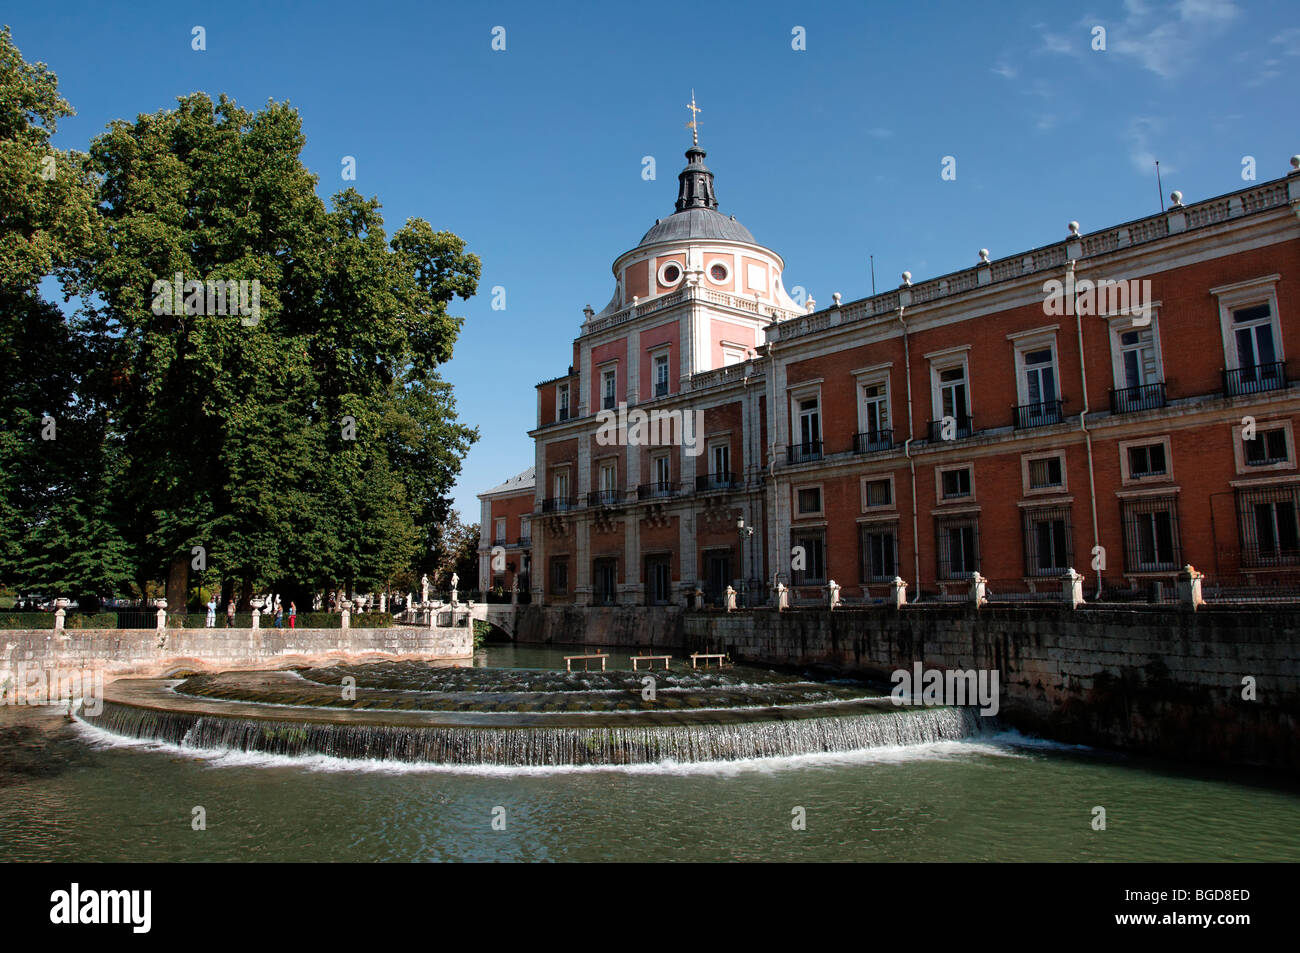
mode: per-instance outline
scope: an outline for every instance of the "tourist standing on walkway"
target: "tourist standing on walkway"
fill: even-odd
[[[226,611],[227,623],[228,628],[233,627],[235,612],[235,602],[232,597],[228,602]]]
[[[278,628],[282,626],[283,611],[280,603],[276,602],[274,609],[274,626]]]
[[[292,601],[290,602],[289,617],[289,629],[296,629],[296,602]]]
[[[207,603],[206,627],[211,628],[215,627],[215,613],[217,605],[217,600],[215,596]]]

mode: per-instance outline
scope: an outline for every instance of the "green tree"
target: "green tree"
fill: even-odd
[[[478,550],[480,531],[480,524],[466,524],[461,521],[457,512],[453,510],[435,530],[430,572],[438,587],[447,589],[452,572],[459,574],[459,587],[463,592],[480,588],[478,561]]]
[[[81,264],[99,250],[101,236],[94,210],[94,179],[86,172],[84,155],[55,149],[50,143],[59,119],[73,114],[72,108],[58,93],[56,76],[43,64],[26,64],[6,27],[0,34],[0,367],[0,503],[0,580],[23,589],[44,589],[86,597],[122,587],[134,574],[109,488],[121,459],[121,442],[108,417],[104,397],[111,382],[95,360],[90,337],[41,296],[41,280],[54,275],[68,296],[83,291]]]
[[[210,575],[242,581],[245,594],[257,583],[375,585],[416,560],[475,432],[456,423],[449,391],[435,368],[449,358],[462,320],[447,314],[450,301],[473,294],[480,266],[458,238],[412,219],[388,241],[378,202],[346,189],[327,208],[315,193],[316,178],[301,164],[301,119],[288,105],[271,103],[255,114],[196,93],[179,100],[179,108],[115,124],[91,145],[92,168],[102,176],[101,207],[109,242],[93,264],[92,285],[105,302],[86,320],[104,342],[102,359],[124,382],[113,394],[127,442],[120,495],[130,516],[127,535],[144,567],[168,573],[170,602],[188,591],[192,546],[204,546]],[[212,295],[191,294],[184,281],[258,281],[261,311],[251,317],[203,313]],[[180,274],[185,306],[165,286]],[[411,460],[429,464],[430,471],[412,471]]]

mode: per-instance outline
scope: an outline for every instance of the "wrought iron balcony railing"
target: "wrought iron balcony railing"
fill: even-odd
[[[654,482],[638,485],[638,500],[669,498],[677,495],[680,491],[680,484],[671,482]]]
[[[929,440],[934,442],[969,438],[975,431],[974,417],[962,416],[928,421]],[[945,421],[952,428],[949,435],[945,435]]]
[[[1223,390],[1226,395],[1233,396],[1285,389],[1288,385],[1284,361],[1251,365],[1223,371]]]
[[[893,429],[882,429],[854,434],[854,453],[866,453],[877,452],[892,449],[893,445]]]
[[[661,397],[667,395],[669,391],[669,387],[668,382],[664,381],[656,382],[654,396],[657,397]]]
[[[730,490],[736,487],[734,474],[728,471],[708,474],[696,475],[696,491],[701,492],[715,490]]]
[[[1062,422],[1062,403],[1061,399],[1056,399],[1021,405],[1014,408],[1015,429],[1025,429],[1049,425]]]
[[[542,513],[565,511],[576,507],[576,498],[572,497],[558,498],[551,498],[543,499],[542,504]]]
[[[623,502],[624,495],[622,490],[614,489],[602,489],[589,492],[587,495],[587,506],[603,506],[616,505]]]
[[[823,453],[823,445],[821,440],[808,440],[790,445],[787,449],[787,457],[788,463],[793,464],[822,459]]]
[[[1143,410],[1163,408],[1167,403],[1165,382],[1159,381],[1110,391],[1110,405],[1112,414],[1130,413]]]

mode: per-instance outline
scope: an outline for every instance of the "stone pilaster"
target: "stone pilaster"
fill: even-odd
[[[575,564],[574,578],[575,582],[574,595],[576,604],[588,605],[592,603],[591,561],[590,548],[590,524],[587,518],[578,515],[573,521],[575,536],[574,558]]]
[[[644,585],[642,581],[642,569],[639,534],[640,519],[634,510],[624,518],[625,537],[624,582],[622,588],[623,595],[622,602],[631,605],[640,605],[644,603]]]

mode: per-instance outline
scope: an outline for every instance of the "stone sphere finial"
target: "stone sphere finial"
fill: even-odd
[[[1300,155],[1293,155],[1290,159],[1290,163],[1293,169],[1300,170]]]
[[[1068,223],[1068,229],[1071,236],[1077,237],[1079,234],[1079,223],[1076,221],[1072,221]]]
[[[987,263],[989,260],[989,251],[986,247],[979,250],[979,257],[982,262]]]
[[[904,271],[901,275],[903,286],[910,286],[912,277],[910,271]]]
[[[840,305],[842,295],[838,292],[834,292],[832,296],[834,305],[837,309]]]
[[[1171,201],[1175,207],[1179,207],[1183,205],[1182,198],[1182,193],[1176,190],[1171,193],[1170,197]]]

